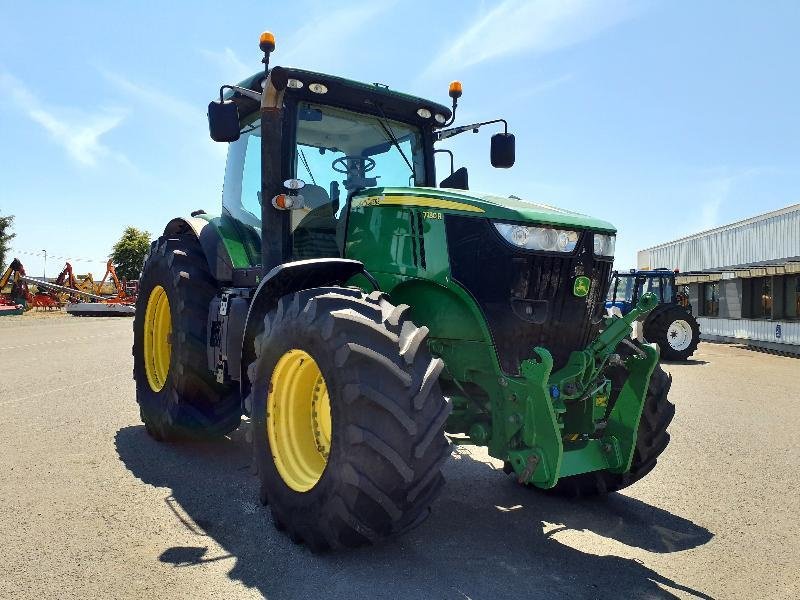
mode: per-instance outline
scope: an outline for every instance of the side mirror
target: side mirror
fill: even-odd
[[[240,135],[239,118],[237,106],[232,100],[225,100],[223,101],[213,101],[209,103],[207,115],[208,117],[210,137],[216,142],[233,142],[239,139]]]
[[[509,168],[513,166],[515,162],[515,135],[507,133],[497,133],[491,137],[491,165],[496,168]]]

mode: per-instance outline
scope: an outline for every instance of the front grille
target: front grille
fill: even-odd
[[[503,240],[488,219],[446,215],[446,225],[451,274],[477,301],[488,323],[503,371],[510,375],[518,375],[521,361],[531,357],[533,347],[540,346],[547,348],[554,358],[554,370],[564,366],[571,352],[585,347],[597,334],[603,313],[604,300],[609,285],[612,262],[608,259],[596,259],[593,255],[592,232],[583,231],[574,254],[534,253],[515,248]],[[573,293],[574,278],[583,275],[589,277],[592,283],[588,297],[576,297]]]

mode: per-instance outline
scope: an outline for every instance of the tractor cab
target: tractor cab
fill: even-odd
[[[377,187],[434,186],[432,122],[449,120],[451,112],[445,107],[395,93],[382,86],[370,86],[313,72],[287,69],[287,94],[284,98],[280,178],[283,185],[274,195],[288,214],[289,260],[342,256],[346,222],[345,205],[356,191]],[[255,243],[262,226],[262,126],[258,103],[234,90],[228,95],[240,114],[239,136],[229,147],[223,192],[223,214],[252,240],[250,263],[261,264],[260,243]],[[263,73],[239,84],[244,89],[259,88],[264,79]]]
[[[684,305],[675,284],[675,272],[665,269],[657,269],[649,271],[645,270],[640,271],[634,270],[627,272],[614,271],[606,300],[606,309],[617,307],[623,315],[628,313],[636,304],[638,300],[644,293],[651,292],[655,295],[661,304],[668,303],[678,303]]]
[[[447,129],[453,122],[462,88],[459,82],[450,83],[451,107],[389,89],[383,84],[369,84],[302,69],[274,67],[234,85],[222,86],[219,100],[209,104],[209,126],[212,140],[230,142],[223,190],[222,219],[243,240],[242,249],[249,265],[262,265],[266,270],[286,261],[344,256],[351,199],[370,190],[437,188],[434,154],[447,151],[451,158],[451,174],[438,183],[441,188],[468,189],[467,169],[454,169],[452,152],[433,148],[438,141],[494,123],[504,123],[504,132],[493,135],[491,142],[491,162],[494,167],[507,168],[514,164],[514,136],[508,133],[506,121],[500,119]],[[270,256],[261,256],[265,248],[271,249]],[[271,132],[265,137],[266,118]]]

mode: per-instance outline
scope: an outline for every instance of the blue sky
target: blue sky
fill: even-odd
[[[517,165],[509,171],[491,169],[488,162],[489,132],[454,137],[447,146],[455,151],[457,164],[469,166],[471,188],[521,197],[605,218],[618,226],[617,266],[633,266],[637,249],[800,201],[800,81],[798,77],[800,2],[578,1],[329,2],[306,0],[290,2],[2,2],[0,26],[0,213],[17,215],[13,249],[34,276],[42,271],[41,249],[48,250],[48,274],[55,274],[69,256],[78,272],[103,273],[105,257],[126,224],[158,234],[171,217],[219,206],[226,148],[208,140],[205,109],[215,90],[259,69],[258,33],[267,28],[278,38],[273,63],[326,71],[447,102],[447,83],[456,78],[465,84],[458,122],[505,117],[517,138]]]

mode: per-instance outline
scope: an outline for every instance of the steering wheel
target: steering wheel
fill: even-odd
[[[363,161],[363,172],[365,173],[369,172],[375,168],[376,164],[375,160],[370,157],[366,157],[353,155],[347,155],[337,159],[332,162],[332,166],[333,170],[339,173],[346,174],[350,173],[346,161],[351,160]],[[342,168],[337,168],[338,165]]]

